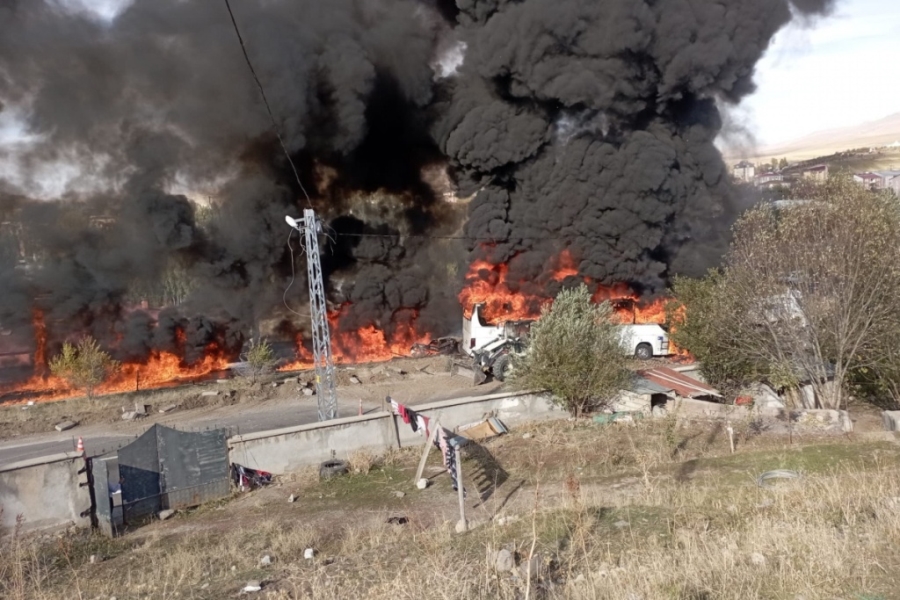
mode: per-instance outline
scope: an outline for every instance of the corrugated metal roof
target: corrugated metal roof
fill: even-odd
[[[674,390],[673,388],[661,385],[639,375],[635,374],[632,379],[629,390],[635,393],[643,395],[662,394],[666,394]]]
[[[676,392],[678,395],[689,398],[705,396],[712,396],[721,397],[721,394],[715,389],[702,382],[677,372],[672,369],[665,367],[658,367],[653,369],[639,371],[638,374],[643,378],[657,385]]]

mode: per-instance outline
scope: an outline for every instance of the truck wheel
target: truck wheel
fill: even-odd
[[[346,474],[349,469],[349,464],[347,461],[339,460],[330,460],[323,462],[320,466],[319,473],[320,479],[325,480]]]
[[[651,345],[647,343],[642,343],[637,346],[635,353],[635,358],[642,360],[650,360],[653,356],[653,349]]]
[[[509,355],[504,354],[504,355],[498,357],[493,366],[493,373],[494,377],[497,381],[504,382],[506,378],[509,369],[510,359]]]

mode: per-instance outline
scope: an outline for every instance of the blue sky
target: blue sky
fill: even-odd
[[[840,0],[833,15],[807,26],[795,23],[781,31],[757,68],[756,80],[759,90],[741,104],[737,114],[761,147],[788,141],[813,132],[872,121],[900,111],[900,77],[896,62],[900,55],[900,0]]]

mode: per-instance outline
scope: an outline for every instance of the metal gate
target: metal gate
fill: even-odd
[[[95,513],[99,527],[110,535],[122,525],[132,523],[142,517],[167,509],[185,508],[227,496],[230,492],[230,476],[227,452],[227,432],[223,429],[201,432],[183,432],[157,424],[151,427],[134,441],[113,454],[91,458],[92,485],[95,499]]]

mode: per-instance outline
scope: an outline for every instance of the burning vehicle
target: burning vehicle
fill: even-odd
[[[501,322],[495,325],[486,323],[482,317],[483,305],[476,305],[470,317],[463,317],[463,351],[473,359],[472,365],[476,384],[484,383],[490,375],[498,381],[504,381],[509,373],[512,356],[527,351],[527,339],[531,325],[537,319],[531,319]],[[670,346],[667,332],[660,323],[631,323],[618,325],[621,346],[625,353],[641,360],[648,360],[655,357],[670,356]]]

